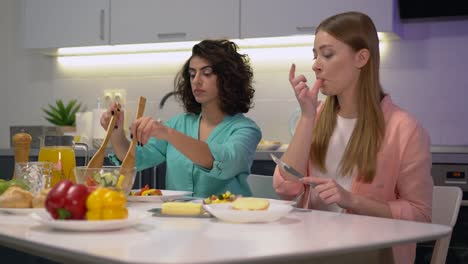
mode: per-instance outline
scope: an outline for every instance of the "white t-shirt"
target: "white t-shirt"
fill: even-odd
[[[334,179],[339,184],[345,189],[349,191],[351,190],[353,180],[356,175],[355,171],[353,171],[352,175],[342,175],[339,173],[340,163],[348,142],[355,126],[357,118],[349,119],[341,117],[337,114],[337,123],[330,140],[325,162],[325,164],[328,172],[324,173],[314,168],[313,173],[314,176]],[[322,201],[313,190],[311,193],[311,203],[314,208],[330,211],[343,212],[342,208],[335,204],[325,205]]]

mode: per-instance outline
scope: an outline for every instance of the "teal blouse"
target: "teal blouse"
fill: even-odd
[[[136,154],[136,163],[137,171],[156,166],[166,160],[166,189],[192,191],[194,197],[207,197],[213,194],[217,195],[229,190],[232,193],[250,197],[252,193],[246,180],[250,172],[257,146],[262,136],[259,127],[250,119],[241,114],[237,114],[233,116],[225,116],[222,122],[215,127],[206,141],[214,159],[212,169],[207,169],[195,164],[165,140],[159,140],[153,137],[142,147],[137,145]],[[198,140],[200,119],[201,115],[185,113],[177,115],[166,122],[167,126]]]

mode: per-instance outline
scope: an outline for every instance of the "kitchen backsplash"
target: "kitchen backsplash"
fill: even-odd
[[[182,111],[182,109],[174,97],[169,98],[161,112],[158,107],[161,98],[172,89],[174,76],[189,54],[181,61],[164,61],[143,67],[131,65],[125,66],[107,66],[96,69],[64,67],[52,61],[51,64],[56,64],[57,70],[56,75],[57,79],[51,81],[54,98],[78,98],[92,109],[96,104],[96,97],[102,94],[103,89],[125,89],[128,108],[132,111],[136,106],[136,99],[141,95],[147,97],[148,101],[145,114],[166,120],[173,115]],[[311,70],[312,60],[312,54],[311,47],[301,47],[297,48],[281,48],[265,51],[258,52],[257,50],[251,51],[250,56],[254,71],[254,86],[256,90],[254,101],[254,107],[247,115],[256,121],[261,128],[265,139],[288,142],[290,138],[288,125],[290,116],[298,107],[293,91],[289,84],[288,77],[289,68],[292,62],[297,63],[298,73],[304,73],[309,79],[314,80],[314,75]],[[141,68],[135,71],[134,67]]]

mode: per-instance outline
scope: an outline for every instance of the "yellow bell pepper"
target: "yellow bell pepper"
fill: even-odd
[[[126,198],[124,194],[120,192],[106,188],[98,188],[89,195],[87,199],[86,204],[88,210],[85,217],[89,220],[103,220],[124,219],[128,217],[128,212],[126,208]]]

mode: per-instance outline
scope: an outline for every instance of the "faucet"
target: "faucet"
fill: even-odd
[[[160,110],[163,109],[165,103],[167,99],[171,96],[175,95],[176,93],[177,92],[173,91],[171,92],[170,92],[164,95],[159,104],[159,108]]]

